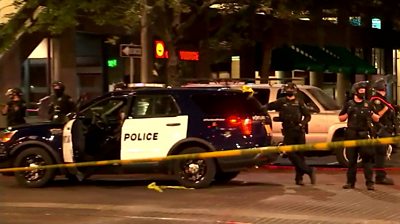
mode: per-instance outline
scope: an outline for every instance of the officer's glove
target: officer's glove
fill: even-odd
[[[307,127],[307,122],[302,122],[298,125],[302,128],[301,129],[305,131]]]
[[[389,145],[388,144],[386,152],[386,156],[387,160],[390,160],[391,158],[392,151],[392,147],[393,146]]]
[[[303,120],[300,124],[301,127],[306,127],[308,123],[304,121]]]
[[[279,154],[282,158],[287,158],[288,156],[286,152],[282,151],[280,151]],[[278,147],[281,146],[285,145],[282,143],[284,142],[280,142],[279,144],[278,142]]]

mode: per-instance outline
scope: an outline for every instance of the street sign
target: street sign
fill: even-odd
[[[123,57],[127,57],[140,58],[142,55],[142,49],[140,45],[128,44],[121,44],[120,47],[120,56]]]

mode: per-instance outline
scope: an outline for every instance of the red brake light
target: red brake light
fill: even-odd
[[[251,118],[241,119],[240,117],[234,116],[232,116],[227,119],[227,121],[229,126],[234,127],[240,127],[241,130],[244,135],[251,135],[252,133],[252,120]]]
[[[242,122],[242,126],[241,126],[243,134],[247,135],[251,135],[252,133],[252,119],[248,118],[244,119]]]
[[[232,116],[228,118],[228,124],[232,126],[236,126],[240,125],[241,120],[240,118],[235,116]]]

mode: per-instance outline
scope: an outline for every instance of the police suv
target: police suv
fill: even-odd
[[[93,100],[82,108],[65,124],[58,124],[46,122],[22,126],[11,127],[0,136],[0,167],[35,167],[43,165],[108,160],[120,160],[143,159],[173,155],[207,152],[235,149],[248,149],[254,147],[267,146],[271,144],[271,121],[268,115],[262,110],[258,101],[242,91],[234,90],[200,89],[194,88],[145,88],[135,90],[113,91]],[[42,187],[59,175],[65,175],[70,178],[81,177],[88,177],[93,174],[122,173],[140,173],[155,172],[171,174],[184,186],[198,188],[209,186],[213,181],[226,182],[232,179],[242,170],[252,166],[266,164],[277,158],[275,154],[245,155],[241,156],[209,159],[189,159],[149,162],[121,165],[120,163],[108,166],[49,169],[35,169],[31,171],[15,172],[17,183],[29,187]]]

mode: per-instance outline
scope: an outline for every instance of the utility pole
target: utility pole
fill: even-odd
[[[142,9],[141,28],[141,45],[142,49],[141,66],[141,72],[140,76],[142,84],[143,83],[148,83],[149,81],[149,77],[151,73],[152,69],[152,58],[150,40],[151,38],[149,34],[149,29],[150,23],[148,17],[148,13],[149,9],[148,2],[147,0],[142,0],[142,4],[143,10]]]

